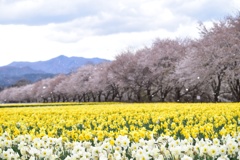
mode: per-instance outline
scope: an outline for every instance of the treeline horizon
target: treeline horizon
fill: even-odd
[[[7,88],[0,92],[0,102],[4,103],[15,102],[20,102],[24,103],[31,102],[93,102],[112,101],[135,102],[240,102],[240,13],[234,16],[229,16],[218,22],[213,22],[213,27],[207,28],[203,24],[199,24],[200,38],[196,39],[156,39],[150,47],[145,47],[135,51],[127,50],[120,53],[113,61],[95,65],[88,65],[81,67],[75,72],[68,75],[58,75],[53,78],[45,79],[32,84],[28,84]]]

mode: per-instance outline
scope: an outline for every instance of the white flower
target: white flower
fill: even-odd
[[[12,144],[12,141],[10,140],[4,140],[3,145],[6,147],[10,148]]]
[[[3,159],[8,159],[10,157],[10,153],[6,151],[3,151],[2,156]]]
[[[48,141],[48,136],[46,135],[42,137],[42,140],[46,142]]]
[[[109,142],[105,142],[102,144],[102,148],[108,152],[110,152],[112,149],[112,147],[110,143]]]
[[[139,150],[138,148],[136,155],[136,159],[139,160],[146,159],[144,160],[150,159],[149,156],[145,150],[140,148]]]
[[[136,158],[136,160],[149,160],[151,158],[146,154],[142,154],[144,155],[138,155]]]
[[[29,152],[30,155],[35,156],[39,156],[40,154],[40,150],[37,149],[33,147],[31,147],[28,152]]]
[[[143,146],[144,147],[142,147],[144,151],[145,149],[146,154],[150,155],[150,153],[151,149],[147,146]]]
[[[175,148],[177,146],[176,141],[171,141],[169,144],[169,148]]]
[[[187,140],[189,144],[189,145],[193,144],[193,138],[191,137],[190,136]]]
[[[114,143],[115,143],[116,146],[121,146],[121,140],[120,139],[116,139]]]
[[[27,154],[28,148],[26,145],[24,148],[23,146],[20,150],[20,153],[24,156],[28,155]]]
[[[85,159],[91,159],[91,153],[87,152],[84,152],[83,156],[87,158]]]
[[[35,148],[40,149],[41,147],[41,142],[40,144],[41,140],[39,138],[35,138],[33,141],[33,144],[32,144]]]
[[[24,135],[20,135],[18,139],[19,141],[20,142],[25,141],[25,136]]]
[[[35,156],[32,156],[28,159],[31,160],[36,160]]]
[[[202,138],[199,142],[198,140],[197,143],[199,147],[200,148],[205,146],[206,144],[204,140]]]
[[[186,139],[180,141],[180,145],[185,145],[192,144]]]
[[[107,154],[106,156],[104,153],[100,153],[99,158],[99,160],[108,160]]]
[[[219,154],[221,155],[225,155],[227,150],[227,149],[226,145],[221,145],[219,148]]]
[[[85,148],[79,145],[75,146],[72,152],[74,154],[82,153],[85,152]]]
[[[155,159],[157,160],[164,160],[164,156],[160,154],[158,158]]]
[[[208,139],[205,139],[205,144],[207,144],[209,146],[213,144],[213,143],[210,139],[206,138]]]
[[[147,141],[147,146],[151,148],[153,148],[154,147],[156,142],[155,141],[154,139],[151,139]]]
[[[215,157],[219,154],[218,149],[218,147],[214,145],[212,147],[211,145],[208,149],[208,153],[211,157]]]
[[[92,156],[95,157],[96,156],[100,156],[98,155],[102,152],[102,148],[100,147],[93,147],[92,152]]]
[[[83,146],[88,149],[91,147],[91,143],[89,142],[85,142],[87,141],[83,142]]]
[[[237,152],[238,150],[238,143],[236,143],[235,141],[229,144],[228,145],[228,149],[234,151],[232,152]]]
[[[228,155],[223,155],[219,157],[218,156],[217,160],[228,160],[230,159],[226,156]]]
[[[193,146],[194,153],[195,152],[198,154],[200,154],[200,149],[199,144],[195,144],[195,146]]]
[[[49,159],[52,160],[53,160],[60,158],[56,155],[51,155]]]
[[[175,140],[175,144],[178,146],[182,144],[181,143],[180,139],[176,139],[178,140]]]
[[[11,160],[18,160],[20,156],[19,155],[18,153],[13,153],[15,154],[12,154]]]
[[[52,145],[55,144],[55,139],[53,138],[48,138],[47,140],[48,144]]]
[[[186,155],[185,155],[180,159],[183,160],[192,160],[192,158]]]
[[[6,139],[10,136],[9,135],[8,132],[5,131],[2,135],[3,138]]]
[[[27,143],[23,142],[20,142],[20,144],[18,144],[18,149],[20,149],[25,146],[27,146]]]
[[[158,158],[160,154],[160,152],[159,148],[156,147],[154,148],[150,151],[150,155],[154,158]]]
[[[213,140],[213,144],[215,145],[219,145],[220,143],[219,139],[215,138]]]
[[[113,146],[114,150],[120,152],[118,153],[122,153],[122,148],[119,146],[114,146],[114,148]]]
[[[121,146],[125,148],[127,148],[129,146],[130,140],[126,137],[124,137],[121,142]]]
[[[124,145],[122,144],[124,140],[128,141],[129,140],[127,136],[125,135],[126,136],[119,135],[116,139],[115,144],[118,145]]]
[[[72,155],[70,159],[73,160],[78,160],[80,157],[78,155],[74,154],[75,155]]]
[[[121,160],[121,154],[117,151],[115,151],[113,155],[114,157],[114,159],[119,160]]]
[[[51,149],[45,149],[43,148],[40,152],[40,157],[45,158],[50,158],[50,157],[52,154],[53,153]]]
[[[200,156],[203,156],[205,153],[206,155],[209,147],[208,145],[204,145],[206,146],[201,146],[200,149]]]
[[[181,153],[181,147],[179,146],[175,146],[177,147],[170,148],[171,154],[173,155],[174,159],[178,159]]]
[[[29,144],[31,142],[32,138],[30,135],[25,135],[25,142],[27,142]]]
[[[146,142],[142,137],[139,141],[139,145],[141,146],[145,146],[146,144]]]
[[[131,150],[136,151],[138,149],[139,145],[138,143],[131,143],[131,148],[130,146]]]
[[[70,156],[68,156],[64,159],[67,160],[72,160]]]
[[[240,159],[240,152],[238,148],[239,147],[237,137],[231,137],[229,134],[221,139],[213,139],[212,141],[208,139],[206,141],[202,139],[201,140],[195,139],[196,143],[194,144],[187,140],[174,140],[173,137],[166,136],[157,138],[158,140],[164,142],[156,144],[154,139],[147,140],[141,139],[137,142],[130,142],[127,136],[118,136],[117,141],[113,147],[110,143],[110,138],[103,139],[105,140],[96,142],[93,147],[91,143],[86,141],[82,142],[67,142],[63,143],[61,138],[58,139],[45,136],[43,139],[38,138],[32,139],[27,135],[21,135],[11,140],[0,136],[0,159],[12,159],[29,159],[31,160],[40,159],[38,158],[47,160],[54,159],[58,159],[64,151],[68,152],[70,155],[65,159],[68,160],[81,159],[85,160],[90,159],[97,159],[102,160],[113,159],[120,160],[126,158],[130,160],[155,159],[157,160],[170,159],[192,160],[195,154],[200,154],[198,155],[204,157],[209,156],[215,159],[220,160],[229,160],[230,157],[236,159]],[[20,151],[21,156],[11,148],[12,145],[17,146]],[[126,155],[131,155],[131,157],[127,158]],[[17,141],[23,139],[26,141]],[[7,146],[11,146],[8,149]]]

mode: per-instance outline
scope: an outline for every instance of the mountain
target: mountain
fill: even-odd
[[[87,64],[98,64],[104,62],[108,62],[109,60],[102,59],[98,58],[93,58],[71,57],[67,57],[62,55],[46,61],[30,62],[13,62],[8,65],[0,67],[0,88],[4,86],[9,86],[13,85],[19,81],[24,80],[28,81],[32,83],[46,78],[52,77],[58,74],[67,74],[72,72],[76,70],[80,67]]]
[[[78,68],[84,65],[89,64],[96,64],[104,62],[107,62],[108,60],[97,58],[91,58],[73,57],[67,57],[62,55],[57,57],[46,61],[30,62],[13,62],[7,66],[18,67],[29,67],[35,70],[43,71],[46,73],[57,74],[62,73],[66,74],[76,70]]]
[[[43,71],[35,70],[34,70],[31,68],[27,66],[22,67],[6,66],[2,66],[4,67],[0,67],[0,75],[1,77],[10,76],[21,76],[25,74],[38,73],[44,73]]]
[[[16,83],[20,80],[26,80],[30,82],[35,82],[42,79],[55,76],[53,75],[55,74],[44,73],[46,72],[31,69],[30,67],[20,67],[6,66],[2,66],[4,67],[0,67],[0,86],[10,86]]]

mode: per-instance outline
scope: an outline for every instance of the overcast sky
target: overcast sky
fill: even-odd
[[[50,59],[60,55],[84,57],[88,58],[97,57],[113,60],[116,55],[127,49],[134,50],[145,46],[149,46],[156,38],[178,38],[191,37],[198,38],[198,22],[203,22],[208,25],[213,21],[222,19],[228,15],[236,15],[240,8],[240,0],[108,0],[110,1],[102,0],[0,0],[0,66],[6,65],[14,61],[37,61]]]

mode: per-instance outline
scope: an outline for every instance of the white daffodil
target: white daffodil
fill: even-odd
[[[180,159],[183,160],[192,160],[192,158],[186,155],[185,155]]]

